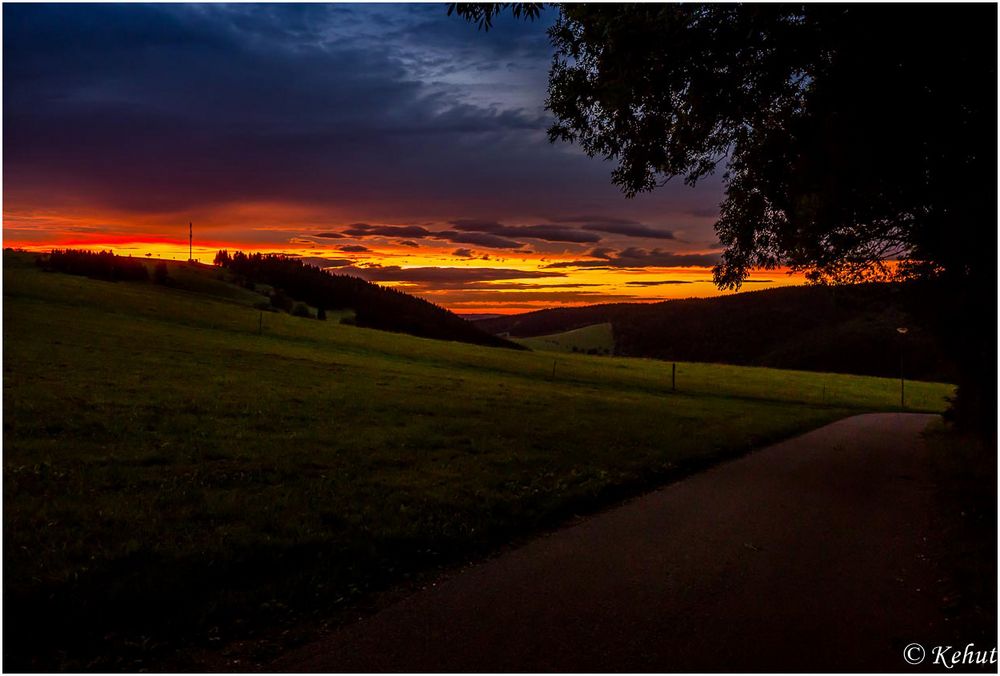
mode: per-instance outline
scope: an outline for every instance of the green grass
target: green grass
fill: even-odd
[[[519,338],[514,340],[534,350],[570,353],[603,354],[612,354],[614,350],[614,339],[611,323],[601,323],[555,334],[526,338]]]
[[[229,282],[231,275],[222,269],[207,271],[203,268],[170,261],[166,262],[170,286],[174,289],[213,296],[250,306],[268,302],[268,297],[261,293],[243,288]],[[151,278],[156,263],[147,263]]]
[[[483,554],[512,538],[539,530],[695,468],[859,411],[893,408],[898,402],[898,381],[701,364],[678,364],[678,391],[670,392],[670,364],[648,360],[528,353],[423,339],[265,312],[262,336],[248,295],[176,289],[141,283],[110,283],[36,270],[4,255],[4,607],[21,621],[4,623],[6,668],[138,668],[184,644],[245,635],[248,631],[343,606],[422,570]],[[908,383],[911,408],[940,412],[952,386]]]

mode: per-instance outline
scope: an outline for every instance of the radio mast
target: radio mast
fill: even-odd
[[[192,246],[193,238],[193,225],[190,221],[189,224],[189,262],[193,262]]]

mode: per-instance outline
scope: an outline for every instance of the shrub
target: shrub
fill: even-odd
[[[312,318],[312,315],[308,307],[303,303],[295,303],[295,304],[291,312],[293,316],[309,318]]]

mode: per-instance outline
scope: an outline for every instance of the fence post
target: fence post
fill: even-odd
[[[672,388],[671,386],[672,391],[676,391],[676,363],[672,363]]]

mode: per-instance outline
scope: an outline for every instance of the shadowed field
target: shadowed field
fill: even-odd
[[[427,569],[480,555],[517,536],[545,528],[698,467],[855,412],[896,408],[899,382],[895,380],[698,364],[678,364],[677,392],[670,392],[670,364],[646,360],[531,353],[438,341],[253,310],[254,295],[210,277],[175,288],[139,282],[106,282],[37,270],[22,259],[4,256],[4,591],[5,621],[5,668],[138,668],[151,665],[185,642],[206,645],[335,608]],[[952,388],[948,384],[907,383],[910,409],[940,412]],[[171,277],[203,274],[171,266]]]
[[[534,337],[516,339],[517,342],[534,350],[594,354],[614,354],[614,337],[611,323],[606,322],[559,333]]]

